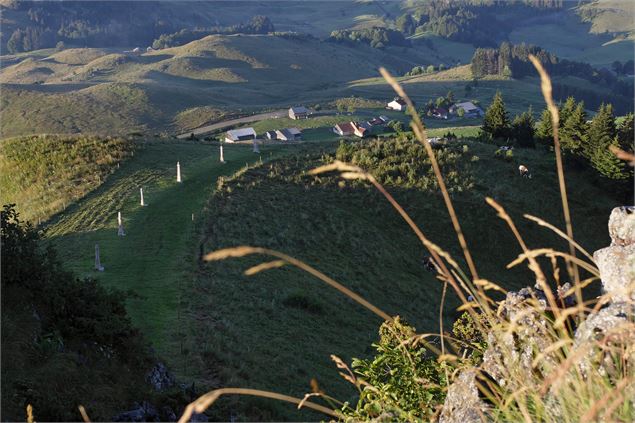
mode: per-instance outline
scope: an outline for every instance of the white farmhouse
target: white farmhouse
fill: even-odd
[[[398,111],[405,111],[407,107],[406,103],[403,99],[399,98],[397,98],[387,104],[387,109]]]

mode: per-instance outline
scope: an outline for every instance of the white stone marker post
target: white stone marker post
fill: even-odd
[[[122,221],[121,212],[118,212],[118,236],[125,236],[125,234]]]
[[[221,163],[225,163],[223,151],[223,146],[221,143],[220,148],[220,161]]]
[[[99,245],[97,244],[95,244],[95,270],[102,272],[104,271],[104,266],[101,265],[100,258],[100,252]]]
[[[253,143],[253,152],[256,153],[260,153],[259,147],[257,142],[254,138]]]
[[[180,162],[177,161],[177,183],[181,183],[182,181],[181,175]]]
[[[145,206],[143,191],[143,188],[140,188],[140,204],[141,206]]]

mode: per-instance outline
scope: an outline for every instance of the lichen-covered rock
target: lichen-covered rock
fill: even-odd
[[[583,375],[587,375],[594,369],[604,376],[615,377],[615,356],[619,354],[624,363],[630,363],[635,366],[635,305],[624,303],[614,303],[589,316],[580,325],[575,333],[574,344],[574,350],[580,351],[583,356],[579,363],[579,368]]]
[[[613,209],[609,219],[609,234],[612,241],[612,245],[625,246],[630,245],[635,243],[635,207],[631,206],[626,206],[622,207],[618,207]]]
[[[500,307],[501,317],[508,321],[515,330],[493,330],[488,333],[488,347],[484,355],[482,368],[500,385],[512,390],[519,387],[509,386],[512,380],[522,380],[528,383],[535,379],[532,374],[535,370],[532,366],[532,362],[538,352],[546,349],[549,344],[548,323],[544,317],[543,313],[547,306],[544,292],[537,289],[525,288],[517,292],[509,292]],[[556,365],[548,356],[541,362],[545,366]],[[510,369],[516,373],[511,379],[509,376]]]
[[[599,270],[604,293],[609,295],[611,301],[616,302],[635,301],[635,207],[618,207],[613,210],[610,216],[608,228],[611,239],[611,246],[596,251],[593,256],[595,262]]]
[[[476,382],[476,370],[471,369],[463,371],[454,383],[449,387],[439,421],[441,423],[479,423],[486,420],[488,410],[488,406],[480,399],[478,388]]]
[[[615,245],[601,249],[595,252],[593,257],[600,272],[604,293],[611,295],[611,301],[619,302],[631,300],[635,300],[635,244],[631,244],[626,246]]]

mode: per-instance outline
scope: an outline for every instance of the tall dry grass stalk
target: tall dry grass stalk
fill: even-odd
[[[530,54],[529,59],[537,70],[540,76],[541,82],[541,89],[551,116],[554,142],[554,148],[556,159],[557,171],[563,210],[566,228],[569,239],[574,239],[573,230],[568,202],[562,157],[559,139],[559,111],[553,100],[551,79],[539,60],[534,55]],[[568,267],[570,276],[577,286],[579,283],[579,273],[575,263],[568,261]],[[569,245],[570,250],[569,252],[571,256],[575,257],[575,246],[570,242]]]
[[[179,423],[188,423],[194,412],[198,413],[202,413],[214,403],[221,395],[241,395],[254,396],[273,399],[291,403],[298,405],[298,408],[303,407],[309,408],[335,418],[339,417],[333,410],[318,404],[306,400],[306,398],[301,399],[268,391],[261,390],[240,388],[222,388],[210,392],[202,396],[187,406],[183,414],[179,420]]]
[[[451,200],[435,155],[431,145],[427,142],[426,129],[420,117],[416,111],[414,104],[400,85],[385,68],[381,67],[380,72],[384,78],[394,90],[407,104],[407,109],[413,119],[411,124],[417,139],[424,147],[428,155],[447,209],[466,261],[471,273],[473,280],[479,279],[476,268],[456,214],[453,204]]]
[[[31,404],[28,404],[26,407],[27,423],[35,423],[35,419],[33,413],[33,408]]]
[[[524,307],[508,317],[503,317],[503,302],[499,305],[486,294],[490,291],[507,292],[497,284],[479,277],[434,153],[426,138],[425,128],[410,99],[395,79],[383,67],[380,71],[387,81],[406,102],[413,119],[411,126],[417,139],[427,152],[471,276],[467,277],[450,254],[427,238],[407,212],[371,174],[353,165],[337,161],[312,170],[309,174],[316,175],[328,172],[339,172],[342,178],[367,181],[382,194],[404,220],[431,255],[440,279],[444,284],[439,317],[441,322],[446,287],[449,283],[463,304],[458,310],[468,311],[483,338],[493,342],[500,356],[500,376],[506,383],[501,387],[487,378],[478,378],[475,382],[480,392],[493,404],[486,415],[478,409],[482,420],[507,421],[547,421],[570,422],[602,420],[611,421],[635,420],[635,403],[630,401],[635,395],[635,371],[632,364],[626,357],[635,356],[635,347],[624,342],[635,336],[635,323],[631,322],[610,329],[600,338],[577,347],[568,319],[577,317],[577,324],[609,300],[609,296],[583,303],[581,292],[583,287],[600,277],[591,255],[574,240],[558,136],[559,114],[551,93],[551,80],[536,57],[529,57],[541,76],[541,88],[551,114],[558,178],[566,229],[566,234],[555,226],[529,214],[524,217],[550,230],[568,242],[570,252],[566,253],[547,248],[529,249],[511,218],[502,206],[489,197],[485,200],[507,224],[523,251],[507,268],[526,262],[546,298],[547,307],[543,307],[535,295],[525,301]],[[273,256],[276,260],[262,263],[247,269],[244,274],[252,275],[289,264],[311,274],[371,311],[386,321],[398,321],[344,286],[305,263],[279,252],[263,248],[242,246],[215,251],[205,256],[205,260],[212,261],[255,254]],[[460,358],[459,349],[472,346],[446,334],[440,321],[440,334],[418,334],[402,340],[399,346],[413,367],[415,365],[406,348],[421,343],[438,356],[438,361],[445,364],[445,374],[452,377],[469,368],[482,375],[484,369]],[[308,401],[312,397],[328,398],[316,389],[302,399],[265,391],[236,388],[226,388],[209,392],[188,406],[180,422],[186,422],[194,411],[200,414],[224,394],[253,395],[285,401],[316,410],[335,418],[344,418],[342,413]],[[566,307],[557,301],[538,262],[539,257],[547,257],[551,264],[554,280],[559,284],[558,260],[565,260],[573,286],[565,296],[575,293],[578,300],[576,306]],[[378,391],[353,373],[341,359],[333,357],[341,376],[361,390]],[[426,340],[432,337],[441,338],[441,351]],[[532,354],[529,366],[518,358],[528,351]],[[418,382],[423,390],[432,387],[445,389],[423,380]],[[579,267],[593,275],[580,282]],[[539,339],[539,343],[525,338],[532,330]],[[519,352],[515,341],[510,343],[508,339],[517,339],[523,347]],[[594,357],[599,351],[603,357],[599,363]],[[449,342],[452,351],[446,351],[445,339]],[[394,419],[394,415],[383,415],[378,418]],[[586,260],[576,257],[577,249]],[[437,409],[433,417],[437,418],[441,410]]]

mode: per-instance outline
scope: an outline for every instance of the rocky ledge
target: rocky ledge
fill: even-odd
[[[502,334],[491,331],[488,335],[488,347],[484,355],[483,363],[477,368],[462,371],[450,387],[439,420],[443,423],[465,423],[487,421],[490,407],[477,387],[487,385],[486,380],[512,391],[527,387],[536,380],[535,372],[549,372],[559,364],[552,355],[545,354],[538,369],[534,364],[537,352],[544,352],[548,342],[547,331],[551,330],[542,312],[548,309],[544,292],[536,287],[509,293],[500,305],[499,312],[501,318],[514,323],[516,329]],[[598,341],[629,346],[635,345],[635,331],[632,324],[635,320],[635,207],[618,207],[613,210],[609,219],[609,233],[612,245],[594,252],[593,257],[601,276],[604,307],[587,315],[583,321],[573,323],[576,327],[572,354],[579,354],[578,366],[581,374],[587,376],[592,370],[609,377],[615,372],[613,361],[597,347]],[[575,304],[570,297],[561,297],[568,288],[562,287],[553,294],[564,307]],[[635,348],[625,348],[626,354],[625,361],[635,364]],[[519,373],[509,381],[510,368]],[[518,380],[523,381],[523,386],[513,386]],[[553,415],[558,416],[558,410],[552,410]]]

